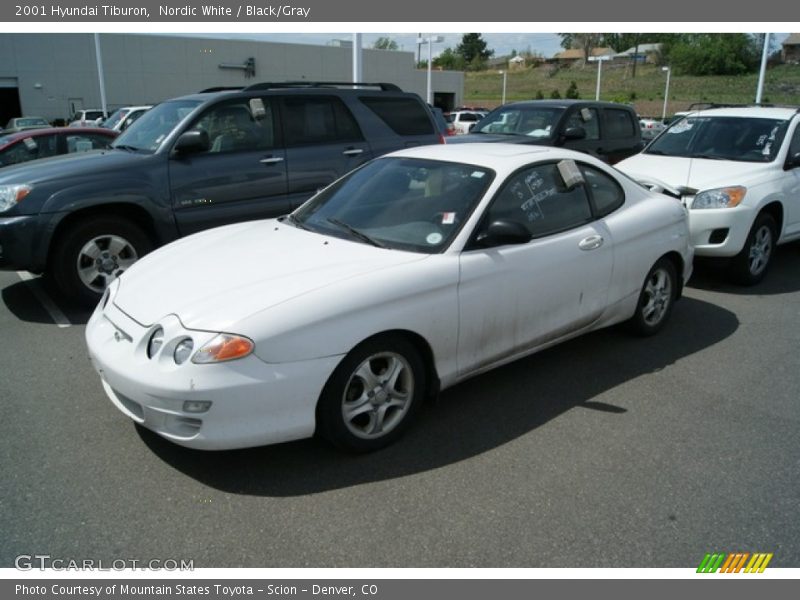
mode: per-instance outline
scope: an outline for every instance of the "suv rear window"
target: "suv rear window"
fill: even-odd
[[[365,96],[358,99],[373,112],[397,134],[406,136],[434,134],[432,121],[422,103],[412,98],[394,97]]]
[[[320,144],[337,142],[362,141],[363,137],[357,123],[351,113],[340,99],[335,97],[305,96],[283,98],[283,104],[285,113],[284,120],[286,144],[290,146],[310,144]]]
[[[605,121],[608,137],[616,139],[621,138],[625,138],[634,136],[637,125],[635,124],[630,112],[619,109],[612,109],[606,108],[604,111],[605,117]]]

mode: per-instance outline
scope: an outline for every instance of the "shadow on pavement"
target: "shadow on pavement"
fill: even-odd
[[[439,401],[425,407],[408,433],[394,445],[374,454],[356,456],[340,453],[324,442],[311,440],[245,450],[218,452],[195,451],[174,445],[140,426],[137,432],[152,451],[172,467],[209,486],[230,493],[284,497],[309,494],[418,473],[455,463],[496,448],[530,432],[574,407],[603,411],[624,418],[626,409],[598,401],[593,398],[639,376],[659,371],[679,360],[714,345],[734,333],[739,324],[735,314],[710,303],[686,297],[677,304],[670,323],[660,334],[650,338],[633,338],[617,328],[592,333],[505,366],[444,391]]]
[[[43,277],[35,277],[27,281],[19,281],[2,289],[0,293],[4,303],[11,313],[22,321],[35,323],[54,324],[54,319],[36,296],[33,290],[49,299],[73,325],[82,325],[87,323],[93,311],[81,308],[69,299],[62,296],[45,283]]]

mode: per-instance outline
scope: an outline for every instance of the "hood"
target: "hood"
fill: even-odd
[[[641,153],[615,164],[615,167],[638,181],[663,182],[674,188],[687,187],[702,190],[733,185],[747,185],[764,173],[768,163],[756,163],[643,154]]]
[[[529,136],[512,134],[482,133],[472,133],[464,135],[458,135],[447,138],[446,144],[473,143],[511,143],[526,144],[553,145],[552,139],[548,137],[540,138],[534,138]]]
[[[35,184],[57,180],[61,181],[76,176],[84,176],[88,173],[96,173],[112,169],[122,169],[135,162],[153,155],[113,149],[108,149],[62,155],[27,162],[16,165],[7,166],[0,169],[0,184],[8,183],[12,184],[21,183]]]
[[[247,333],[230,330],[237,322],[255,313],[337,282],[374,271],[424,259],[427,255],[385,249],[302,230],[275,220],[266,220],[221,227],[187,237],[155,251],[139,261],[120,277],[120,288],[112,301],[123,311],[141,324],[150,326],[169,314],[176,314],[187,328],[220,332]]]

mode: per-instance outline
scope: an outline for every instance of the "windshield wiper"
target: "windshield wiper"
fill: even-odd
[[[326,218],[327,221],[344,229],[350,233],[355,237],[373,246],[381,248],[385,248],[385,246],[370,236],[354,228],[348,224],[335,218]]]
[[[691,158],[706,159],[713,160],[730,160],[728,159],[720,156],[716,156],[708,154],[697,154],[695,155],[691,155],[690,159]]]
[[[122,144],[118,145],[114,145],[113,148],[136,152],[140,150],[139,148],[131,145],[127,145]]]
[[[303,230],[310,231],[310,228],[308,227],[296,217],[292,212],[278,219],[281,221],[287,221],[296,227]]]

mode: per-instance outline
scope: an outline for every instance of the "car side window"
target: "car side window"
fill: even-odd
[[[623,205],[625,200],[624,192],[621,186],[611,177],[596,168],[581,164],[580,168],[592,199],[596,217],[603,217],[614,211]]]
[[[354,142],[363,140],[363,136],[357,123],[349,110],[340,99],[335,97],[319,96],[293,97],[283,97],[282,104],[282,120],[286,145],[293,146],[342,142]]]
[[[582,108],[572,113],[569,117],[565,128],[582,127],[587,135],[583,139],[591,141],[592,140],[600,140],[599,116],[596,108]]]
[[[263,100],[266,113],[262,118],[256,119],[252,114],[247,99],[239,99],[215,105],[203,113],[190,129],[208,132],[210,146],[207,153],[221,153],[266,150],[274,147],[275,141],[272,111],[268,99]]]
[[[604,120],[608,137],[612,139],[628,138],[635,135],[635,131],[638,126],[634,121],[631,115],[627,110],[606,108],[604,111]]]
[[[85,152],[96,149],[100,149],[109,148],[112,138],[90,134],[81,134],[71,135],[66,135],[66,147],[68,153]]]
[[[525,225],[532,237],[539,237],[576,227],[592,220],[592,213],[588,197],[583,186],[579,185],[569,190],[565,189],[557,167],[555,163],[548,163],[523,169],[510,177],[497,195],[487,211],[484,221],[484,226],[499,219],[515,221]]]
[[[800,121],[795,129],[792,139],[790,143],[788,156],[792,157],[799,153],[800,153]]]

